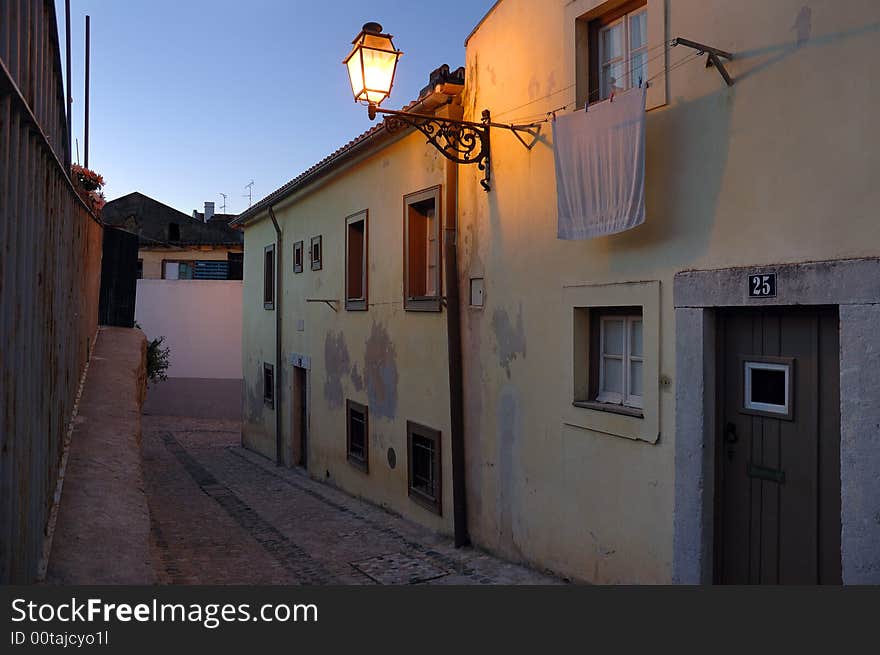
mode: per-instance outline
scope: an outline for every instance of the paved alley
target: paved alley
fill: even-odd
[[[311,479],[299,471],[276,467],[273,462],[241,448],[238,421],[147,415],[143,415],[143,462],[151,525],[151,549],[159,582],[172,584],[559,584],[560,580],[518,565],[511,564],[470,548],[456,550],[449,539],[442,538],[413,523]]]

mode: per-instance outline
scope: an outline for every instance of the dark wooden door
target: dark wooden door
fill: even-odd
[[[98,320],[101,325],[115,326],[132,328],[134,324],[136,297],[138,257],[138,238],[136,234],[105,226],[103,240]]]
[[[308,468],[308,426],[307,422],[308,412],[307,403],[308,399],[307,382],[307,369],[294,365],[293,370],[292,434],[293,438],[293,465]]]
[[[718,340],[718,424],[716,494],[715,581],[728,584],[841,584],[840,533],[839,321],[836,308],[822,309],[783,308],[770,310],[733,310],[720,312]]]

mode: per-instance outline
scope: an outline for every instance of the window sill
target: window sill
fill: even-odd
[[[427,312],[441,312],[441,302],[440,298],[405,298],[404,308],[406,311]]]
[[[345,305],[345,309],[348,311],[365,311],[368,309],[367,300],[346,300]]]
[[[264,310],[274,310],[274,302],[264,302]]]
[[[274,410],[274,404],[273,400],[268,399],[264,398],[264,406],[270,409]]]
[[[410,486],[408,496],[417,504],[427,510],[442,516],[442,509],[439,500],[432,498],[426,494]]]
[[[588,409],[627,416],[641,419],[645,418],[643,410],[615,404],[606,403],[595,401],[573,401],[573,406],[584,409]]]
[[[366,461],[362,459],[356,457],[349,454],[347,457],[348,462],[355,468],[361,471],[366,474],[368,474],[368,465]]]

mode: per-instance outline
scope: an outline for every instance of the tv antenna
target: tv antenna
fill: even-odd
[[[252,188],[254,184],[254,180],[250,180],[252,181],[244,187],[248,190],[248,194],[243,194],[243,197],[248,197],[249,201],[249,208],[251,207],[252,203]]]
[[[226,213],[226,211],[227,203],[226,205],[227,194],[220,192],[219,195],[221,195],[223,199],[223,202],[220,209],[221,209],[221,213]]]

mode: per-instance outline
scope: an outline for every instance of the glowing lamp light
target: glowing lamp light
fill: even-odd
[[[390,95],[398,59],[403,53],[395,49],[391,35],[382,33],[382,26],[374,21],[364,25],[362,30],[352,43],[354,48],[343,62],[347,67],[355,102],[378,106]]]

